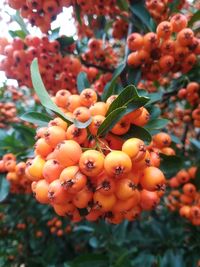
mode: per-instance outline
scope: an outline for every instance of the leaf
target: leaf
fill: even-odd
[[[154,105],[152,105],[148,108],[148,112],[149,110],[151,120],[158,118],[161,114],[161,109],[158,107]]]
[[[128,132],[121,137],[126,140],[130,138],[134,138],[133,137],[142,139],[145,143],[149,144],[150,143],[152,139],[151,135],[146,129],[135,125],[131,125],[131,126]]]
[[[63,36],[61,37],[60,37],[56,39],[59,43],[61,47],[61,49],[64,49],[65,47],[70,45],[74,43],[75,41],[73,37],[71,36],[72,37]]]
[[[173,0],[172,2],[168,4],[169,10],[170,8],[170,13],[174,13],[179,11],[178,8],[178,7],[180,4],[182,0]]]
[[[12,20],[17,22],[19,25],[22,31],[27,35],[29,34],[29,30],[28,32],[26,25],[20,15],[19,11],[18,11],[14,14],[16,15],[11,16]]]
[[[128,6],[129,8],[128,4],[129,3],[125,0],[117,0],[117,4],[121,10],[128,11]]]
[[[41,76],[39,72],[38,61],[37,59],[34,59],[31,65],[31,76],[34,89],[41,102],[42,105],[46,108],[51,110],[57,115],[70,124],[71,123],[73,123],[73,120],[65,115],[56,105],[52,100],[48,94],[42,80]]]
[[[162,100],[163,94],[162,92],[155,92],[157,93],[152,93],[148,94],[148,96],[150,99],[150,100],[147,105],[148,106],[154,103]]]
[[[7,179],[6,179],[4,174],[0,174],[0,202],[4,201],[8,195],[9,193],[10,185]]]
[[[80,25],[82,25],[81,16],[81,9],[79,5],[77,4],[75,4],[74,9],[77,20],[78,21]]]
[[[108,131],[112,129],[117,122],[125,115],[126,109],[128,107],[124,106],[122,107],[117,108],[110,113],[109,114],[100,126],[98,130],[97,135],[100,136],[105,135]]]
[[[49,34],[49,38],[50,40],[54,40],[58,39],[60,30],[60,27],[58,27],[56,28],[50,31],[52,32]]]
[[[141,78],[141,69],[139,68],[129,68],[128,71],[128,82],[129,84],[133,84],[133,85],[137,86]]]
[[[145,125],[145,129],[149,130],[160,129],[164,128],[169,122],[169,120],[165,119],[161,119],[155,118],[157,119],[153,119],[148,122],[149,123]]]
[[[109,266],[107,255],[103,254],[99,254],[90,253],[86,254],[83,254],[81,255],[71,262],[69,262],[70,266],[73,267],[102,267]]]
[[[37,112],[28,112],[24,114],[20,117],[20,118],[25,121],[35,124],[37,124],[39,126],[47,126],[48,123],[52,118],[45,114]]]
[[[125,67],[125,65],[123,62],[122,64],[118,66],[118,68],[114,71],[112,79],[106,86],[104,89],[104,93],[102,95],[102,100],[105,101],[113,94],[114,89],[116,81],[119,75],[121,74]]]
[[[16,38],[14,37],[18,37],[22,39],[25,39],[26,35],[26,33],[25,32],[21,30],[17,30],[15,31],[9,30],[9,35],[10,33],[11,37]]]
[[[85,72],[80,72],[77,77],[77,82],[78,92],[81,93],[84,89],[89,88],[90,88],[90,84],[88,80],[87,75]]]
[[[144,2],[142,1],[138,1],[140,2],[133,3],[130,8],[133,14],[146,26],[149,31],[151,31],[155,32],[155,23],[152,19],[150,15],[150,14],[146,8]]]
[[[147,97],[139,96],[136,87],[133,85],[128,85],[118,96],[111,104],[108,110],[106,115],[107,115],[116,109],[123,106],[127,106],[127,109],[126,114],[127,114],[136,109],[140,107],[145,105],[148,101],[149,100]]]
[[[190,143],[197,149],[200,150],[200,141],[199,141],[195,139],[190,139]]]
[[[160,168],[164,173],[167,178],[170,178],[178,172],[183,166],[183,159],[177,156],[168,156],[164,154],[160,154],[161,160],[162,158]]]

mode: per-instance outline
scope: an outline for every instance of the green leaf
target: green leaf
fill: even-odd
[[[37,124],[39,126],[47,126],[48,123],[52,118],[45,114],[37,112],[28,112],[24,114],[20,117],[20,118],[25,121],[35,124]]]
[[[82,25],[81,16],[81,9],[79,5],[77,4],[75,4],[74,9],[77,20],[78,21],[80,25]]]
[[[97,133],[99,137],[100,136],[105,135],[108,131],[112,129],[117,122],[125,115],[126,110],[126,106],[121,107],[117,108],[110,113],[109,114],[100,126]]]
[[[189,28],[190,27],[196,22],[200,20],[200,10],[199,10],[195,13],[193,14],[195,15],[193,15],[188,23]]]
[[[118,66],[118,68],[114,71],[112,79],[106,86],[104,89],[104,91],[102,95],[102,100],[105,101],[113,94],[114,90],[114,89],[116,82],[117,79],[124,69],[125,68],[125,64],[123,62],[122,64]]]
[[[153,119],[148,122],[149,123],[145,125],[145,129],[149,130],[160,129],[164,128],[169,122],[169,120],[165,119],[161,119],[155,118],[157,119]]]
[[[146,144],[149,144],[150,143],[152,139],[151,135],[146,129],[135,125],[131,125],[131,126],[128,132],[121,137],[126,140],[130,138],[134,138],[133,137],[142,139]]]
[[[164,173],[167,178],[170,178],[178,172],[183,166],[183,159],[177,156],[169,156],[162,154],[160,154],[161,160],[162,158],[160,168]]]
[[[0,202],[4,201],[8,195],[9,193],[10,185],[6,178],[5,179],[5,175],[4,174],[0,174]]]
[[[148,108],[148,112],[149,110],[151,120],[158,118],[161,114],[161,109],[158,107],[154,105],[152,105]]]
[[[170,8],[170,13],[178,12],[179,10],[178,11],[178,6],[179,6],[182,0],[173,0],[172,2],[168,4],[169,10]]]
[[[128,11],[129,6],[127,1],[125,0],[117,0],[117,4],[121,10]]]
[[[133,3],[130,8],[132,13],[144,24],[149,31],[153,31],[154,33],[156,26],[155,28],[155,23],[150,15],[150,14],[146,8],[144,2],[142,1],[138,1],[140,2]]]
[[[15,15],[11,16],[12,20],[17,22],[19,25],[22,31],[27,35],[29,34],[29,30],[28,32],[25,22],[24,24],[24,21],[20,15],[19,11],[17,11]]]
[[[139,96],[136,87],[133,85],[128,85],[118,96],[111,104],[108,110],[106,115],[108,115],[114,110],[118,108],[123,106],[127,106],[127,109],[126,114],[127,114],[136,109],[140,107],[145,105],[148,101],[149,100],[147,97]]]
[[[90,88],[90,84],[88,80],[87,75],[85,72],[80,72],[77,77],[77,82],[78,92],[81,93],[84,89],[89,88]]]
[[[128,71],[128,82],[129,84],[133,84],[133,85],[137,86],[141,78],[141,69],[139,68],[129,68]]]
[[[60,30],[60,27],[58,27],[56,28],[50,31],[52,32],[49,34],[49,38],[50,40],[54,40],[58,39]]]
[[[37,59],[34,59],[31,65],[31,76],[34,89],[41,102],[41,103],[45,108],[49,109],[54,112],[57,116],[61,117],[62,119],[70,124],[71,123],[73,123],[73,120],[65,115],[56,105],[52,100],[47,92],[42,80],[41,76],[39,72],[38,61]]]
[[[197,149],[200,150],[200,141],[199,141],[195,139],[190,139],[190,143]]]
[[[83,254],[81,255],[71,262],[69,262],[70,266],[73,267],[102,267],[109,266],[107,255],[103,254],[99,254],[90,253],[86,254]]]
[[[59,43],[61,48],[62,49],[66,48],[65,47],[70,45],[74,43],[75,41],[73,37],[71,36],[72,37],[63,36],[56,39]]]
[[[148,106],[154,103],[158,102],[162,100],[163,94],[162,92],[155,92],[157,93],[152,93],[148,94],[148,96],[150,99],[150,100],[147,105]]]
[[[9,35],[10,33],[11,37],[15,38],[16,37],[20,37],[18,38],[24,39],[26,37],[26,33],[25,32],[21,30],[17,30],[15,31],[9,30]]]

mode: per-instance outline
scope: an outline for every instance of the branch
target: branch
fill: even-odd
[[[185,147],[187,138],[187,136],[189,129],[189,124],[185,124],[185,126],[182,138],[181,137],[181,141],[183,145],[182,150],[184,155],[185,151]]]
[[[108,72],[113,73],[115,69],[113,68],[108,68],[94,64],[87,62],[81,58],[81,63],[85,65],[87,67],[93,67],[105,72]]]

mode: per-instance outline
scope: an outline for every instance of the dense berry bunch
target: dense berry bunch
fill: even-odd
[[[200,53],[200,40],[196,38],[194,32],[189,28],[187,28],[187,19],[184,15],[180,14],[176,14],[168,21],[164,21],[160,23],[157,27],[156,33],[150,32],[144,35],[137,33],[133,33],[129,36],[127,40],[129,49],[132,51],[128,57],[128,65],[134,68],[142,67],[143,76],[150,80],[155,80],[159,79],[163,75],[168,75],[168,73],[175,73],[179,72],[186,73],[194,66],[197,60],[197,57]]]
[[[9,6],[13,8],[14,9],[19,10],[22,17],[28,19],[32,26],[36,26],[40,28],[42,32],[46,32],[45,33],[49,30],[51,26],[51,22],[56,19],[57,14],[61,12],[63,7],[65,6],[67,7],[69,1],[61,0],[62,1],[52,0],[7,0]]]
[[[169,8],[169,4],[173,2],[173,0],[146,0],[145,3],[147,8],[151,15],[155,20],[156,22],[160,22],[167,19],[169,17],[169,13],[170,9]],[[182,0],[177,8],[180,9],[183,7],[186,1],[184,0]]]
[[[1,160],[0,161],[0,173],[6,173],[6,178],[10,183],[11,189],[10,187],[10,192],[13,193],[30,193],[31,191],[31,183],[29,179],[28,180],[25,174],[26,163],[25,162],[21,162],[17,163],[16,158],[12,153],[8,153],[10,154],[5,154]]]
[[[196,176],[196,172],[197,168],[196,167],[192,167],[187,170],[182,170],[177,173],[177,175],[169,180],[169,186],[173,189],[168,196],[168,205],[169,209],[173,211],[178,210],[180,215],[185,218],[189,220],[194,225],[200,226],[200,193],[197,189],[193,182]]]
[[[144,126],[148,122],[149,116],[147,110],[143,107],[132,112],[121,119],[104,138],[97,135],[98,129],[104,120],[108,109],[112,101],[118,96],[112,96],[105,102],[98,102],[96,93],[91,89],[85,89],[78,95],[72,95],[66,90],[60,90],[53,99],[66,115],[81,122],[85,122],[91,119],[91,122],[87,128],[77,128],[75,124],[68,124],[60,118],[57,117],[48,123],[48,127],[39,128],[37,132],[37,141],[35,145],[35,157],[27,162],[26,174],[32,182],[32,190],[36,198],[40,203],[52,205],[56,213],[61,216],[69,216],[73,222],[79,221],[84,217],[90,221],[94,221],[101,217],[112,223],[119,223],[124,219],[132,220],[143,210],[151,210],[158,204],[165,188],[165,178],[162,172],[156,166],[160,165],[155,159],[152,147],[148,149],[145,145],[143,141],[137,138],[131,138],[125,141],[119,137],[128,132],[131,124]],[[169,146],[171,141],[167,135],[155,138],[154,145],[162,149]],[[81,213],[84,209],[84,215]]]
[[[111,68],[117,65],[119,58],[119,57],[115,51],[110,44],[106,42],[104,44],[102,40],[91,38],[88,44],[88,50],[82,55],[82,59],[88,64],[92,64],[106,68]]]
[[[81,70],[87,71],[87,68],[84,68],[80,62],[79,59],[73,56],[65,56],[63,57],[59,51],[60,46],[58,41],[49,41],[48,36],[43,36],[42,38],[30,36],[27,36],[24,40],[17,38],[13,39],[12,42],[9,42],[3,38],[0,41],[0,50],[4,57],[0,64],[0,69],[5,71],[7,77],[12,79],[16,79],[21,87],[23,84],[31,89],[32,85],[30,74],[30,65],[32,61],[35,57],[38,57],[40,70],[44,83],[48,91],[56,92],[60,88],[66,88],[71,89],[72,92],[76,92],[76,78],[78,74]]]
[[[14,122],[18,122],[19,120],[16,116],[17,111],[16,108],[15,104],[11,102],[0,102],[0,128],[5,128],[7,124],[13,123]]]

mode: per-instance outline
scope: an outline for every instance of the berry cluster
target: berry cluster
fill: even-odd
[[[138,33],[133,33],[128,37],[127,41],[129,49],[132,51],[129,55],[127,61],[129,66],[134,67],[132,68],[142,67],[143,76],[150,80],[155,80],[159,79],[163,75],[168,75],[168,73],[175,73],[179,72],[186,73],[194,66],[197,60],[197,57],[200,53],[200,40],[196,38],[193,31],[189,28],[187,28],[187,19],[184,15],[180,14],[176,14],[168,21],[164,21],[160,23],[157,27],[156,33],[150,32],[144,35],[144,36]]]
[[[38,57],[41,76],[48,91],[56,92],[60,88],[71,88],[71,92],[76,92],[76,78],[78,74],[81,70],[87,71],[87,68],[83,67],[78,58],[71,56],[65,56],[63,57],[59,51],[60,47],[59,42],[55,40],[50,42],[47,36],[43,36],[42,38],[30,36],[28,36],[23,40],[19,38],[15,38],[10,42],[6,42],[4,38],[0,39],[0,50],[4,57],[0,63],[0,69],[5,71],[7,77],[12,79],[16,79],[21,87],[24,85],[30,88],[32,87],[32,84],[30,74],[30,65],[32,61],[35,57]]]
[[[169,15],[169,9],[168,5],[172,2],[174,1],[170,0],[159,0],[161,1],[155,0],[146,0],[145,3],[148,10],[151,15],[156,21],[156,22],[160,22],[167,19]],[[184,5],[186,1],[185,0],[181,0],[179,5],[178,8],[179,9],[181,9]]]
[[[144,125],[148,122],[149,116],[147,110],[143,107],[131,112],[114,125],[110,132],[104,138],[97,135],[98,128],[105,119],[106,113],[111,103],[115,100],[117,96],[112,96],[105,102],[98,102],[96,92],[89,88],[82,91],[80,95],[72,95],[66,90],[60,90],[53,99],[66,115],[81,122],[85,122],[91,119],[91,122],[87,128],[78,129],[74,123],[70,124],[57,117],[48,123],[48,127],[42,127],[37,130],[37,140],[35,146],[35,157],[27,162],[26,174],[32,182],[32,190],[37,200],[41,203],[51,205],[59,216],[69,216],[72,222],[78,222],[84,217],[90,221],[94,221],[101,217],[105,218],[109,223],[119,223],[124,219],[132,220],[143,210],[151,210],[158,204],[165,188],[165,177],[158,167],[159,165],[155,160],[155,155],[153,155],[153,145],[148,150],[143,141],[137,138],[131,138],[125,141],[119,137],[128,132],[131,124]],[[167,135],[155,138],[154,145],[157,144],[157,148],[163,142],[162,149],[169,146],[171,141]]]
[[[49,30],[51,26],[51,22],[56,19],[56,16],[61,12],[63,7],[67,7],[69,1],[63,0],[59,1],[55,0],[7,0],[9,6],[15,9],[20,11],[20,14],[23,18],[28,19],[32,26],[36,26],[40,28],[41,31],[45,33]]]
[[[0,173],[6,173],[6,178],[10,183],[11,189],[10,187],[10,192],[15,194],[22,193],[31,193],[31,183],[29,179],[28,180],[25,174],[26,164],[25,162],[21,162],[17,163],[16,161],[16,157],[11,153],[8,154],[5,154],[0,161]]]
[[[59,237],[63,236],[66,232],[67,234],[70,233],[72,231],[72,227],[69,224],[65,226],[61,220],[57,217],[53,217],[52,219],[47,222],[47,226],[49,227],[51,233]]]
[[[168,196],[168,205],[169,209],[173,211],[178,210],[180,215],[184,217],[190,221],[193,225],[200,226],[200,193],[195,186],[192,181],[195,179],[196,175],[197,168],[196,167],[192,167],[187,170],[182,170],[178,172],[176,176],[171,178],[169,181],[169,186],[173,189]]]
[[[93,64],[96,66],[100,66],[108,69],[113,67],[117,65],[119,59],[117,54],[113,48],[109,43],[103,43],[103,41],[99,39],[91,38],[88,44],[88,50],[83,54],[82,55],[82,59],[88,63],[86,64]]]
[[[15,104],[12,102],[0,102],[0,128],[5,128],[9,123],[18,122],[19,120],[16,116],[17,111],[16,108]]]

